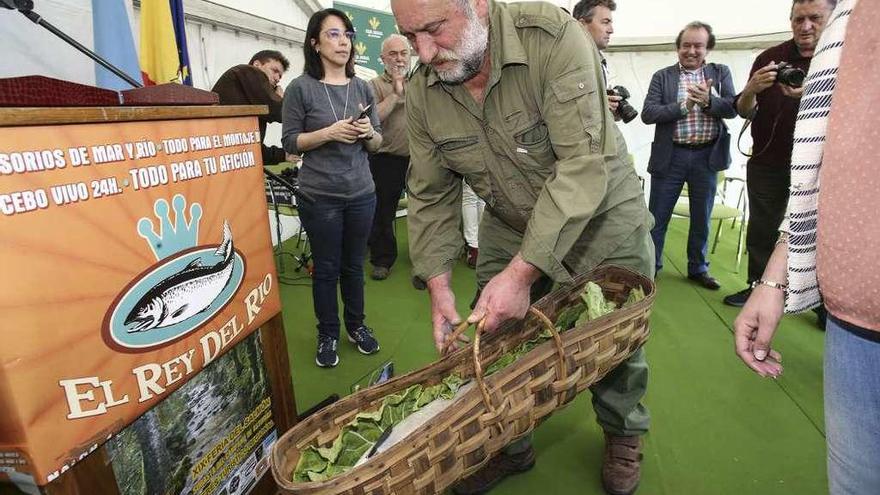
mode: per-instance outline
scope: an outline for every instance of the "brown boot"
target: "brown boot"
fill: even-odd
[[[640,478],[640,463],[642,458],[640,436],[618,436],[605,433],[605,444],[604,459],[602,469],[602,476],[603,486],[606,492],[611,495],[631,495],[636,491]]]
[[[533,448],[529,447],[525,452],[511,455],[501,452],[496,455],[477,471],[454,486],[452,491],[457,495],[477,495],[486,493],[505,478],[510,475],[524,472],[529,470],[535,465],[535,456]]]

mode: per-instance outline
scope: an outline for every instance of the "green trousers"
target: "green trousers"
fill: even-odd
[[[648,410],[641,402],[646,392],[648,380],[648,369],[644,349],[640,348],[629,358],[591,387],[593,405],[599,425],[611,435],[636,436],[647,432],[650,421]],[[522,241],[521,235],[487,212],[482,219],[479,236],[480,250],[476,270],[478,286],[482,290],[492,277],[501,272],[518,252]],[[650,226],[644,225],[639,227],[604,259],[602,264],[614,264],[630,268],[651,278],[654,273],[654,249],[650,234]],[[553,289],[553,283],[549,278],[543,277],[532,286],[531,295],[532,303]],[[531,434],[511,444],[504,450],[510,455],[526,450],[531,445]]]

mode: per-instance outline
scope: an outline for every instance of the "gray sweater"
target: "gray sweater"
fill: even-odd
[[[325,84],[305,73],[292,81],[285,91],[282,112],[282,144],[286,152],[303,155],[302,167],[299,174],[300,189],[309,194],[344,199],[351,199],[373,192],[374,186],[369,168],[368,153],[361,140],[351,145],[335,141],[326,143],[317,148],[303,152],[298,149],[296,144],[299,134],[317,131],[347,117],[358,117],[360,103],[364,106],[371,105],[370,119],[377,132],[382,132],[374,102],[374,97],[369,83],[354,76],[347,85]],[[348,102],[346,110],[346,94],[348,90]]]

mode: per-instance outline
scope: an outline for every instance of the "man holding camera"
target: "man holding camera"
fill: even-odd
[[[681,193],[684,183],[688,183],[690,222],[687,245],[688,278],[708,289],[717,290],[721,285],[708,273],[707,244],[718,172],[727,169],[730,163],[730,137],[723,119],[735,117],[736,113],[733,102],[735,93],[729,68],[724,65],[704,62],[708,53],[716,44],[710,25],[696,21],[688,24],[679,34],[676,40],[678,63],[657,71],[651,81],[642,113],[642,121],[647,124],[657,124],[648,167],[651,178],[649,208],[655,219],[655,225],[651,232],[655,246],[657,271],[662,268],[662,254],[666,231],[675,205]]]
[[[752,67],[748,83],[736,101],[737,112],[744,118],[751,119],[752,153],[747,163],[747,182],[749,217],[746,241],[748,260],[747,288],[724,298],[724,303],[733,306],[743,306],[751,293],[751,283],[761,278],[778,237],[778,228],[783,218],[789,197],[791,156],[795,123],[802,92],[803,75],[807,72],[820,36],[837,0],[793,0],[790,16],[793,38],[783,43],[770,48],[758,55]]]

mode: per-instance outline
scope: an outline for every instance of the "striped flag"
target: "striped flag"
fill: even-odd
[[[127,11],[124,0],[92,0],[94,47],[95,52],[135,80],[141,83],[141,70],[139,64]],[[132,88],[130,84],[100,65],[95,63],[96,86],[112,90],[124,90]]]
[[[186,38],[185,23],[183,0],[170,0],[173,21],[176,41],[178,50],[179,70],[182,77],[182,83],[187,85],[192,86],[192,76]]]
[[[140,30],[140,63],[145,85],[152,85],[183,81],[180,69],[180,58],[169,0],[142,0],[141,5]]]

